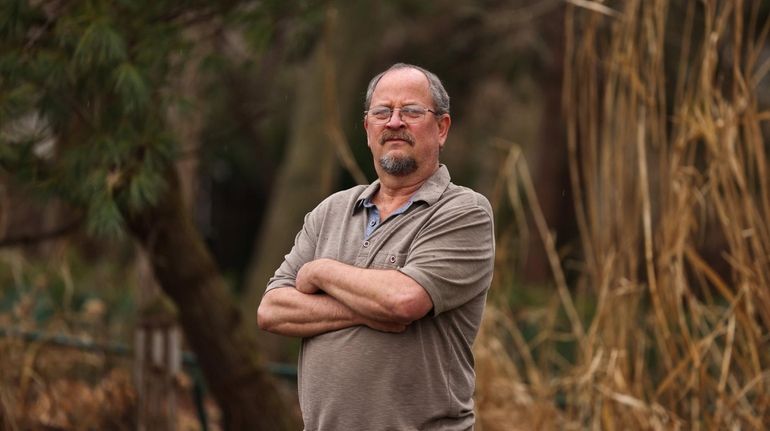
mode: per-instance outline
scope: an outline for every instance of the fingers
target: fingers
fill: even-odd
[[[314,293],[318,291],[318,287],[310,282],[310,269],[309,263],[302,266],[298,272],[296,277],[295,284],[295,288],[299,291],[303,293],[310,294]]]

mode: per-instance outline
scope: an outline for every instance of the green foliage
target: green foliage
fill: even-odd
[[[147,84],[136,67],[129,63],[122,63],[116,70],[115,89],[121,99],[125,104],[125,109],[130,112],[136,112],[145,108],[150,99],[150,92]]]
[[[136,211],[158,200],[165,187],[164,172],[172,163],[176,143],[169,139],[165,118],[169,96],[163,92],[178,67],[182,66],[189,47],[183,36],[185,20],[199,15],[212,16],[224,12],[213,7],[192,2],[183,7],[173,2],[159,1],[114,2],[106,1],[76,2],[60,7],[25,1],[6,1],[0,9],[0,169],[39,191],[56,194],[84,208],[91,232],[115,234],[121,231],[124,211]],[[54,149],[44,150],[44,141],[55,142]],[[33,125],[28,119],[32,117],[38,119]]]
[[[80,39],[75,49],[73,57],[75,64],[83,71],[87,71],[91,69],[97,69],[100,67],[109,67],[118,62],[125,60],[127,56],[125,42],[121,36],[106,18],[98,18],[89,25]]]
[[[0,4],[0,37],[4,40],[23,36],[26,29],[24,22],[33,18],[33,12],[30,8],[27,1],[23,0],[6,0]]]
[[[126,211],[138,211],[159,199],[165,189],[164,172],[171,164],[177,151],[165,120],[169,108],[182,102],[168,92],[169,82],[177,79],[192,49],[190,34],[216,35],[226,28],[239,28],[251,52],[259,53],[267,49],[273,39],[302,23],[309,23],[306,40],[317,40],[323,3],[316,1],[235,1],[213,2],[192,0],[182,3],[164,0],[61,2],[0,1],[0,171],[41,192],[55,194],[80,206],[89,217],[88,224],[94,232],[119,232]],[[217,73],[232,60],[222,57],[206,63],[209,72]],[[45,142],[55,142],[54,146],[45,150]],[[312,14],[316,19],[298,19]],[[38,119],[30,125],[30,117]]]
[[[91,232],[112,235],[120,232],[126,212],[135,212],[157,201],[166,190],[165,173],[172,165],[177,149],[166,123],[168,108],[182,102],[168,91],[170,82],[178,78],[192,50],[191,34],[217,34],[225,28],[240,28],[251,51],[261,53],[284,27],[297,25],[295,21],[310,22],[308,34],[317,33],[321,20],[297,20],[301,16],[321,16],[321,2],[245,1],[210,2],[193,0],[182,3],[166,0],[93,0],[85,2],[33,2],[25,0],[0,1],[0,171],[37,191],[62,197],[83,209]],[[219,70],[230,60],[221,57],[221,63],[207,61],[205,66]]]
[[[88,202],[87,223],[87,228],[89,232],[99,235],[119,234],[120,230],[119,228],[122,221],[122,216],[114,200],[107,194],[94,194]],[[93,176],[99,180],[103,179],[97,174]],[[100,185],[101,181],[94,184]]]

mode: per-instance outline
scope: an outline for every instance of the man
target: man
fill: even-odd
[[[367,89],[364,125],[378,178],[374,183],[335,193],[306,215],[303,228],[296,237],[294,246],[269,282],[257,314],[260,328],[278,334],[303,337],[299,362],[299,398],[306,430],[466,430],[474,428],[473,395],[475,379],[471,347],[477,333],[493,271],[494,249],[493,219],[490,205],[482,195],[451,183],[447,168],[438,161],[450,128],[449,97],[437,76],[421,67],[399,63],[374,78]]]

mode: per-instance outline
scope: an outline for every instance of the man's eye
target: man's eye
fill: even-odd
[[[401,109],[402,114],[406,116],[412,117],[416,117],[420,116],[424,113],[423,112],[420,108],[412,107],[405,107]]]
[[[371,111],[371,114],[376,117],[390,117],[391,113],[390,109],[377,109]]]

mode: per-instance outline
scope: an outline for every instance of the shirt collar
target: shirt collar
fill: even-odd
[[[440,164],[438,169],[434,173],[415,193],[410,200],[414,202],[422,201],[430,205],[438,201],[448,186],[451,179],[446,165]],[[364,207],[365,203],[370,203],[375,193],[379,190],[381,180],[377,179],[364,189],[357,199],[354,208],[354,212],[359,209]]]

